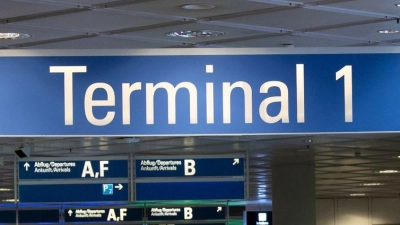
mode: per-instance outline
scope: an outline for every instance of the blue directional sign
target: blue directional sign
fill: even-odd
[[[228,181],[214,182],[211,181],[207,182],[170,182],[148,183],[136,183],[136,199],[139,200],[197,200],[220,199],[244,199],[244,181]]]
[[[113,183],[113,187],[112,194],[104,194],[104,185],[100,183],[89,183],[87,184],[46,184],[24,185],[20,185],[19,188],[20,197],[19,198],[20,202],[25,202],[29,203],[36,202],[87,202],[110,201],[129,201],[128,190],[128,183]]]
[[[103,222],[124,222],[143,221],[143,209],[135,208],[111,207],[113,208],[83,208],[65,209],[64,214],[65,222],[77,222],[81,223],[83,222],[87,223],[90,222],[94,223]]]
[[[150,158],[138,159],[136,161],[136,178],[151,177],[201,177],[224,176],[244,176],[244,162],[243,158],[238,157],[216,158],[191,158],[181,159],[164,158],[160,157],[159,159]]]
[[[18,163],[19,169],[19,180],[34,179],[85,179],[108,178],[128,178],[128,160],[110,160],[106,159],[102,160],[67,160],[69,159],[62,160],[58,159],[48,160],[35,160],[30,159],[26,161],[22,160]]]
[[[226,217],[225,207],[220,206],[210,207],[192,207],[186,206],[188,207],[157,207],[147,208],[147,212],[146,214],[149,221],[154,221],[183,220],[189,221],[198,220],[224,220]]]

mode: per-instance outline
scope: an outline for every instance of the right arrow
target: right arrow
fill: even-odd
[[[123,186],[122,184],[119,184],[114,187],[118,189],[118,190],[122,190]]]
[[[239,158],[235,158],[233,162],[233,165],[239,164]]]

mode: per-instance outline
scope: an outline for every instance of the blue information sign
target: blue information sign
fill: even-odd
[[[147,209],[147,217],[149,221],[154,221],[183,220],[189,221],[198,220],[224,220],[226,216],[225,211],[225,207],[219,206],[214,207],[153,207]]]
[[[93,223],[100,222],[122,222],[143,221],[143,209],[135,208],[124,208],[118,207],[116,208],[101,208],[97,209],[89,208],[91,209],[86,208],[66,209],[64,210],[64,214],[65,222],[95,222]]]
[[[43,161],[41,160],[33,161],[31,159],[27,161],[22,160],[18,163],[19,167],[19,180],[32,179],[75,179],[73,178],[79,179],[108,178],[128,178],[128,160],[67,160],[69,159],[62,160],[58,159],[49,161]]]
[[[226,158],[203,158],[169,159],[164,158],[156,159],[136,159],[136,178],[151,177],[202,177],[225,176],[244,176],[244,162],[243,158],[235,157],[230,157]]]
[[[20,202],[28,202],[26,203],[35,202],[75,202],[108,201],[129,201],[128,190],[128,183],[114,183],[106,185],[99,183],[94,184],[90,183],[88,184],[52,184],[20,185],[19,187],[20,199],[19,197]]]
[[[244,199],[244,181],[229,181],[213,182],[173,182],[151,183],[136,183],[136,199],[139,200],[196,200],[219,199]]]
[[[115,52],[109,55],[89,50],[70,52],[59,51],[55,52],[20,51],[4,52],[0,58],[0,96],[8,96],[0,99],[0,135],[194,135],[318,133],[355,132],[398,132],[400,125],[400,99],[398,77],[400,70],[398,48],[390,49],[392,53],[384,53],[388,49],[366,48],[355,51],[351,49],[335,50],[335,55],[328,49],[312,53],[308,50],[271,50],[267,49],[245,50],[236,49],[214,50],[154,50],[141,55]]]

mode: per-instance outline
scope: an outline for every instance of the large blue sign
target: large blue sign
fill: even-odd
[[[244,162],[243,158],[236,157],[222,158],[197,158],[175,159],[171,158],[169,159],[161,157],[160,159],[150,158],[136,159],[136,178],[151,177],[202,177],[225,176],[244,176]]]
[[[109,55],[100,55],[96,52],[85,51],[67,52],[47,53],[20,51],[4,52],[4,57],[0,57],[0,96],[4,96],[0,101],[0,135],[176,135],[262,134],[308,133],[331,132],[375,132],[400,130],[400,96],[398,76],[400,72],[400,53],[383,53],[388,49],[374,49],[358,49],[355,54],[338,50],[333,54],[327,50],[311,54],[307,48],[303,51],[283,50],[279,53],[268,50],[210,50],[168,51],[157,50],[141,55],[119,55],[116,51]]]
[[[223,181],[219,182],[173,182],[151,183],[136,183],[136,200],[198,200],[221,199],[225,200],[228,199],[244,199],[244,181]]]
[[[46,184],[24,185],[19,185],[19,201],[24,203],[26,202],[30,203],[37,202],[83,202],[116,201],[129,201],[128,190],[128,183],[103,183],[105,184],[98,183],[90,184]]]
[[[29,161],[22,160],[18,163],[19,167],[19,179],[23,180],[26,179],[71,179],[75,178],[80,179],[89,178],[128,178],[128,160],[70,160],[66,159],[60,161],[59,159],[50,161],[34,160],[29,159]]]

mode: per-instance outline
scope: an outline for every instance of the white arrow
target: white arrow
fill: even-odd
[[[218,212],[222,211],[222,207],[217,207],[217,212]]]
[[[118,190],[122,190],[123,189],[123,185],[121,184],[119,184],[114,187],[118,189]]]
[[[26,170],[27,172],[28,170],[28,169],[30,166],[28,162],[27,161],[24,165],[24,166]]]
[[[68,211],[69,216],[72,216],[73,211],[71,210]]]
[[[234,165],[239,164],[239,158],[235,158],[233,164]]]

